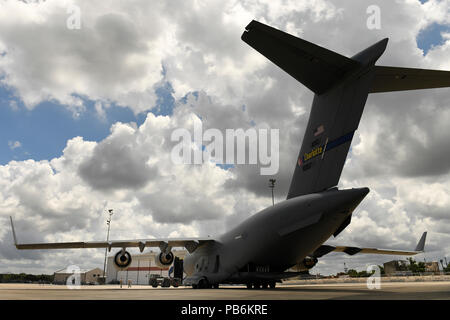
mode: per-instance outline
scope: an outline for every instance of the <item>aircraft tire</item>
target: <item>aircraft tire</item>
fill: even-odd
[[[206,289],[211,288],[211,286],[206,278],[202,279],[201,279],[198,284],[198,288],[201,289]]]

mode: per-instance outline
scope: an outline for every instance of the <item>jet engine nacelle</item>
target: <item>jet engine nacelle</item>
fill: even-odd
[[[318,260],[317,258],[309,256],[306,256],[303,260],[303,261],[298,264],[296,266],[299,271],[306,271],[312,268],[317,264]]]
[[[174,256],[172,252],[166,253],[162,252],[158,255],[155,255],[155,261],[156,265],[162,268],[169,266],[173,263],[174,259]]]
[[[128,267],[131,264],[132,260],[130,253],[126,251],[120,251],[115,255],[114,260],[115,266],[121,269],[124,268]]]

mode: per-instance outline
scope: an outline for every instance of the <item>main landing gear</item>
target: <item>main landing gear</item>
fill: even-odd
[[[219,284],[210,284],[208,280],[206,279],[201,279],[198,284],[193,284],[192,287],[194,289],[210,289],[212,288],[217,289],[219,288]]]
[[[266,289],[269,287],[269,288],[274,289],[276,286],[276,282],[274,281],[255,281],[246,284],[248,290],[249,289],[261,289],[259,288]]]

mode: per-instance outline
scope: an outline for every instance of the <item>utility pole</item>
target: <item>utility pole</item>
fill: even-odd
[[[109,242],[109,238],[111,221],[113,213],[113,209],[109,209],[108,212],[109,212],[109,216],[106,222],[107,222],[107,235],[106,242]],[[103,271],[103,278],[106,285],[105,271],[106,269],[107,254],[108,248],[105,248],[104,266]]]
[[[276,179],[269,179],[270,185],[269,183],[269,188],[271,188],[272,196],[272,202],[274,207],[274,190]]]

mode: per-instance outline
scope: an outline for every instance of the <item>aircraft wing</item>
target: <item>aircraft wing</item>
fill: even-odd
[[[340,246],[322,245],[311,255],[317,258],[327,254],[334,251],[337,252],[344,252],[350,255],[354,255],[360,253],[373,254],[396,255],[413,255],[424,252],[424,249],[427,232],[424,232],[415,249],[407,251],[407,250],[380,249],[376,248],[365,248],[349,246]]]
[[[359,253],[375,254],[396,255],[414,255],[422,252],[424,251],[411,251],[395,250],[389,249],[367,248],[352,247],[346,246],[336,246],[333,251],[340,252],[344,252],[350,255],[353,255]]]
[[[185,247],[189,253],[191,253],[196,250],[199,246],[208,242],[213,242],[214,240],[208,237],[202,238],[173,238],[151,239],[125,240],[95,241],[81,242],[69,242],[47,243],[32,243],[24,244],[18,243],[13,223],[12,217],[10,217],[12,231],[15,245],[17,249],[22,250],[51,249],[65,249],[88,248],[108,248],[109,252],[113,248],[124,248],[135,247],[139,248],[142,253],[145,247],[159,247],[163,252],[166,248],[179,247]]]
[[[429,70],[421,69],[407,68],[383,66],[375,66],[375,75],[370,92],[373,93],[398,91],[435,88],[450,87],[450,71]]]

